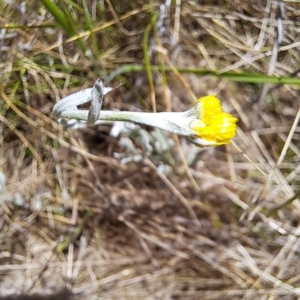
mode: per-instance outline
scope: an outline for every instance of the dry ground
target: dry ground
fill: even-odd
[[[300,59],[299,28],[300,4],[295,1],[173,1],[171,11],[156,21],[157,29],[150,32],[148,43],[151,63],[169,68],[173,66],[218,71],[219,76],[153,72],[154,95],[151,90],[145,71],[131,72],[130,65],[144,63],[143,40],[153,12],[159,11],[159,1],[128,1],[65,0],[60,2],[69,12],[87,50],[84,54],[76,36],[72,40],[58,25],[40,1],[2,0],[0,4],[0,57],[1,61],[0,98],[0,299],[258,299],[300,299],[299,227],[300,215],[299,189],[300,171],[299,84],[270,85],[259,75],[265,75],[297,78]],[[111,79],[111,86],[126,82],[105,98],[104,109],[152,111],[154,102],[158,111],[182,111],[193,106],[192,92],[198,97],[216,92],[226,109],[239,118],[238,133],[233,145],[202,149],[196,147],[183,138],[150,128],[125,129],[118,137],[111,136],[111,124],[77,130],[65,130],[50,117],[53,104],[64,96],[92,85],[98,76]],[[241,82],[239,75],[256,72],[257,82]],[[227,71],[235,71],[238,75],[235,81],[223,77]],[[192,208],[196,218],[189,212],[188,207]]]

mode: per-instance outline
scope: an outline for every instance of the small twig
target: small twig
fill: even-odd
[[[279,47],[281,43],[283,36],[283,14],[284,8],[283,4],[280,0],[279,2],[278,17],[277,23],[278,23],[276,31],[276,37],[274,41],[273,49],[271,59],[270,61],[267,75],[271,76],[274,74],[276,67],[276,63],[278,59]],[[258,97],[257,101],[261,104],[270,92],[272,88],[271,88],[269,84],[264,84],[261,92],[259,97]]]
[[[234,141],[231,141],[231,143],[236,149],[240,154],[242,154],[243,157],[246,158],[247,161],[258,171],[264,176],[267,178],[268,176],[263,170],[256,165],[254,163],[249,157],[249,156],[245,154],[242,150],[243,149],[240,149]]]
[[[180,192],[164,174],[158,171],[156,166],[147,158],[145,158],[145,161],[148,166],[153,170],[156,172],[159,177],[168,187],[173,193],[180,201],[183,204],[190,216],[193,220],[195,225],[201,227],[201,224],[197,216],[189,202],[187,200]]]

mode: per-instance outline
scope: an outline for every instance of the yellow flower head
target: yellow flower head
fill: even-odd
[[[202,97],[198,99],[197,107],[199,114],[199,118],[193,121],[191,125],[191,129],[195,132],[197,136],[207,141],[208,145],[217,145],[228,144],[232,138],[236,135],[236,125],[237,119],[232,116],[231,114],[224,112],[221,106],[220,101],[214,94],[209,96]]]

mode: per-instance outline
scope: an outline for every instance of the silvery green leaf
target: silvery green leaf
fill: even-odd
[[[58,118],[60,117],[62,112],[64,111],[68,111],[77,110],[77,106],[88,102],[92,100],[91,99],[92,88],[89,88],[72,94],[62,99],[54,105],[52,114],[54,118]],[[103,95],[105,95],[114,89],[110,87],[103,87]]]

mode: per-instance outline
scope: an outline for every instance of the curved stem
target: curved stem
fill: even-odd
[[[140,112],[118,111],[102,111],[98,120],[115,121],[119,121],[132,122],[146,125],[155,127],[184,136],[193,136],[195,133],[191,130],[189,126],[193,119],[186,116],[186,112],[183,113],[179,112],[173,112],[151,113]],[[88,110],[79,110],[77,111],[63,111],[60,115],[61,117],[66,118],[87,121],[88,117]]]

